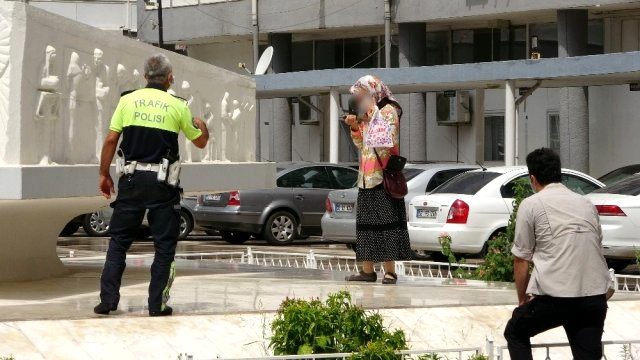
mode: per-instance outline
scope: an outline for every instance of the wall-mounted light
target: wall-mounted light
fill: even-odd
[[[541,58],[541,54],[538,50],[538,37],[539,36],[535,35],[530,37],[530,44],[531,54],[530,58],[536,60]]]

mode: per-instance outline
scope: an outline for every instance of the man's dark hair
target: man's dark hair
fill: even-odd
[[[526,161],[529,173],[531,175],[535,176],[540,185],[545,186],[551,183],[557,183],[561,182],[561,163],[559,155],[551,149],[547,148],[541,148],[535,150],[528,154]]]

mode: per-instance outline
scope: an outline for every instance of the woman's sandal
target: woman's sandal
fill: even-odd
[[[382,281],[382,284],[396,284],[398,278],[396,273],[388,272],[387,273],[386,272]]]
[[[355,274],[350,276],[348,276],[344,279],[347,281],[362,282],[376,282],[377,280],[377,275],[375,272],[371,273],[367,273],[363,271],[360,271],[359,274]]]

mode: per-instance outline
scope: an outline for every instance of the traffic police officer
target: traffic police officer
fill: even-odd
[[[102,194],[109,199],[114,191],[114,184],[109,171],[121,134],[122,138],[120,149],[129,170],[119,178],[117,199],[111,205],[114,209],[110,224],[110,234],[111,238],[101,279],[100,303],[94,309],[95,313],[105,315],[117,309],[120,297],[119,291],[125,266],[126,253],[133,241],[147,211],[147,216],[154,242],[155,255],[151,270],[151,279],[149,287],[148,309],[150,317],[172,315],[172,309],[167,304],[171,284],[175,275],[174,259],[179,229],[180,192],[178,187],[159,180],[158,171],[162,171],[162,164],[177,162],[179,152],[178,135],[180,131],[199,148],[205,148],[209,135],[206,125],[200,118],[193,119],[186,102],[167,93],[173,81],[172,67],[166,55],[158,54],[147,59],[144,68],[147,87],[122,95],[111,121],[110,130],[102,149],[99,187]]]

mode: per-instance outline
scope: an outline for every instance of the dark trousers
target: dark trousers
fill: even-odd
[[[157,173],[139,171],[130,176],[122,176],[118,183],[118,195],[116,201],[111,204],[114,210],[109,227],[110,241],[105,264],[101,278],[101,302],[116,307],[120,299],[120,289],[122,276],[126,266],[126,253],[134,240],[147,210],[147,217],[154,242],[155,256],[151,268],[151,278],[149,289],[148,307],[150,311],[162,311],[168,301],[171,284],[175,275],[174,259],[179,231],[179,219],[180,197],[179,190],[157,181]]]
[[[532,360],[532,352],[530,338],[538,334],[556,327],[563,326],[566,332],[571,348],[574,359],[579,360],[601,359],[603,354],[601,341],[607,310],[607,305],[605,295],[573,298],[558,298],[547,296],[537,296],[529,302],[515,309],[512,316],[506,327],[504,334],[507,341],[510,355],[513,360]]]

